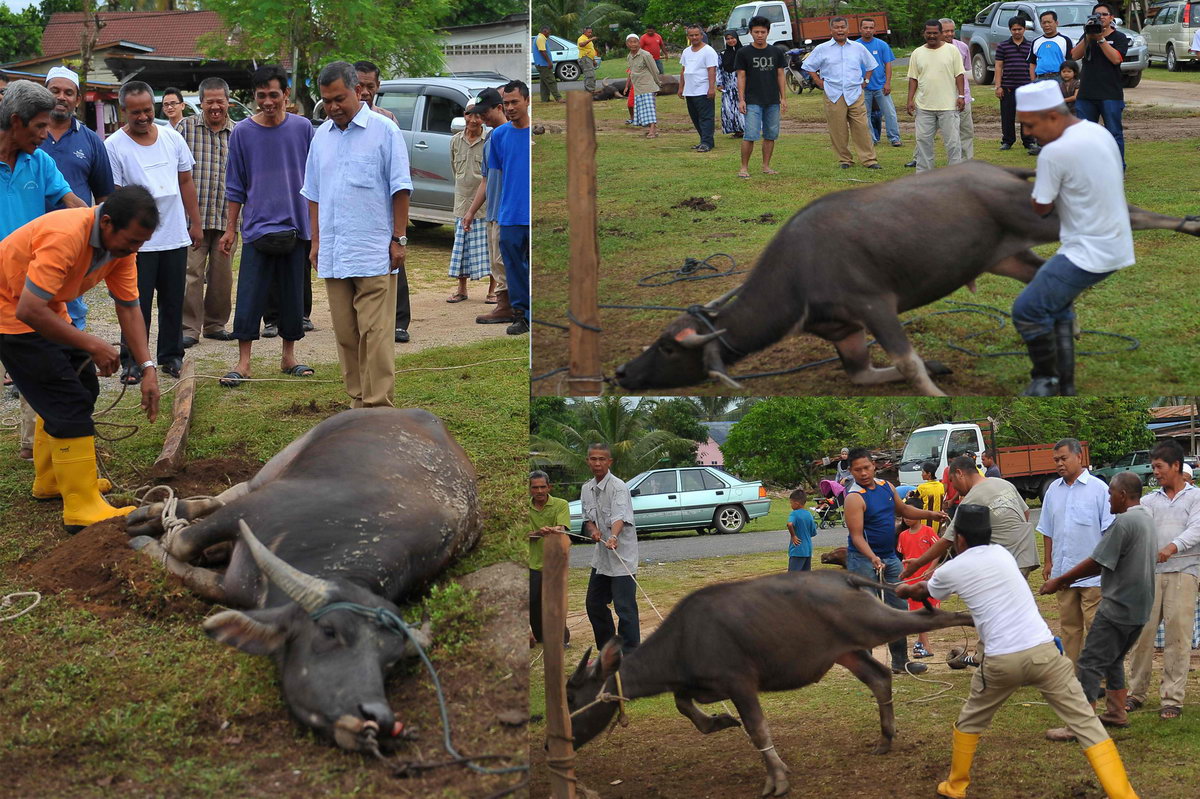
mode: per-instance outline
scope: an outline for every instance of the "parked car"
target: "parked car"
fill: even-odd
[[[550,35],[547,39],[547,52],[554,67],[557,80],[561,81],[570,82],[578,80],[583,72],[579,64],[579,49],[576,44],[558,36]],[[536,50],[536,36],[532,36],[531,41],[531,66],[533,77],[537,76],[536,69],[533,65],[533,55]]]
[[[744,481],[713,467],[687,467],[654,470],[641,473],[628,481],[634,511],[635,523],[638,533],[693,529],[702,534],[714,531],[718,533],[737,533],[752,519],[766,515],[770,509],[770,501],[760,481]],[[583,519],[581,501],[570,502],[571,532],[581,533]]]
[[[1123,455],[1106,468],[1092,470],[1092,473],[1101,478],[1106,482],[1110,481],[1112,477],[1121,472],[1128,471],[1135,473],[1140,477],[1144,486],[1157,486],[1157,481],[1153,474],[1149,450],[1140,450]]]
[[[465,128],[465,105],[485,88],[502,86],[510,80],[499,73],[478,72],[445,77],[403,78],[382,81],[374,104],[391,112],[396,117],[407,146],[413,190],[410,200],[409,220],[426,225],[454,224],[454,178],[450,154],[450,140],[454,133]],[[322,104],[318,102],[313,113],[314,125],[325,121]]]
[[[253,114],[250,108],[232,97],[230,99],[229,117],[235,124]],[[183,94],[184,104],[184,117],[202,114],[199,94]],[[162,111],[162,95],[158,93],[155,97],[155,123],[159,125],[167,125],[167,120]]]
[[[1200,3],[1180,0],[1152,5],[1148,11],[1141,33],[1145,37],[1149,60],[1164,60],[1169,71],[1178,71],[1183,64],[1196,61],[1196,57],[1189,50],[1193,37],[1200,26]]]

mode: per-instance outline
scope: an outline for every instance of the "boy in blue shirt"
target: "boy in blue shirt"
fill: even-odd
[[[815,533],[815,526],[812,515],[805,507],[808,495],[801,489],[797,489],[790,494],[789,498],[792,510],[787,525],[790,536],[788,567],[788,571],[811,571],[812,537]]]

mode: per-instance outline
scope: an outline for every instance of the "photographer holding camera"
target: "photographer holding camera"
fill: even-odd
[[[1106,3],[1097,3],[1084,26],[1084,35],[1071,51],[1071,58],[1083,62],[1079,91],[1075,104],[1075,113],[1079,118],[1093,122],[1103,120],[1103,124],[1116,141],[1124,169],[1124,145],[1122,124],[1123,100],[1121,65],[1130,45],[1130,39],[1113,28],[1113,8]]]

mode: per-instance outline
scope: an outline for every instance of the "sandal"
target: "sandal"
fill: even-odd
[[[468,299],[468,295],[461,293],[455,293],[446,299],[446,303],[458,303],[464,301]]]
[[[248,378],[236,371],[230,371],[217,381],[222,387],[231,388],[237,388]]]
[[[294,366],[286,369],[281,368],[281,373],[297,377],[312,377],[315,373],[313,368],[305,364],[295,364]]]
[[[1182,708],[1177,706],[1168,706],[1160,709],[1159,716],[1160,720],[1171,720],[1180,718],[1182,714]]]
[[[646,135],[645,133],[645,138],[650,139],[655,139],[659,137],[659,136],[658,132],[653,134],[647,133]]]
[[[1133,712],[1142,708],[1144,704],[1143,701],[1130,697],[1125,701],[1125,708],[1126,712]]]
[[[141,367],[135,364],[128,364],[123,367],[120,378],[121,383],[128,386],[136,385],[140,384],[142,377],[142,371]]]
[[[485,299],[485,304],[498,304],[498,296],[494,293],[488,293]]]

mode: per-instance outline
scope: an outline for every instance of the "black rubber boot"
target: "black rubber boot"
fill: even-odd
[[[919,674],[925,672],[928,668],[925,664],[909,660],[906,637],[888,643],[891,659],[891,669],[894,674]]]
[[[1022,393],[1023,396],[1057,396],[1059,392],[1058,361],[1055,332],[1047,332],[1025,341],[1032,365],[1030,383]]]
[[[1075,370],[1074,331],[1074,321],[1058,321],[1055,325],[1055,334],[1057,369],[1059,385],[1058,387],[1060,396],[1076,396],[1074,381]]]

